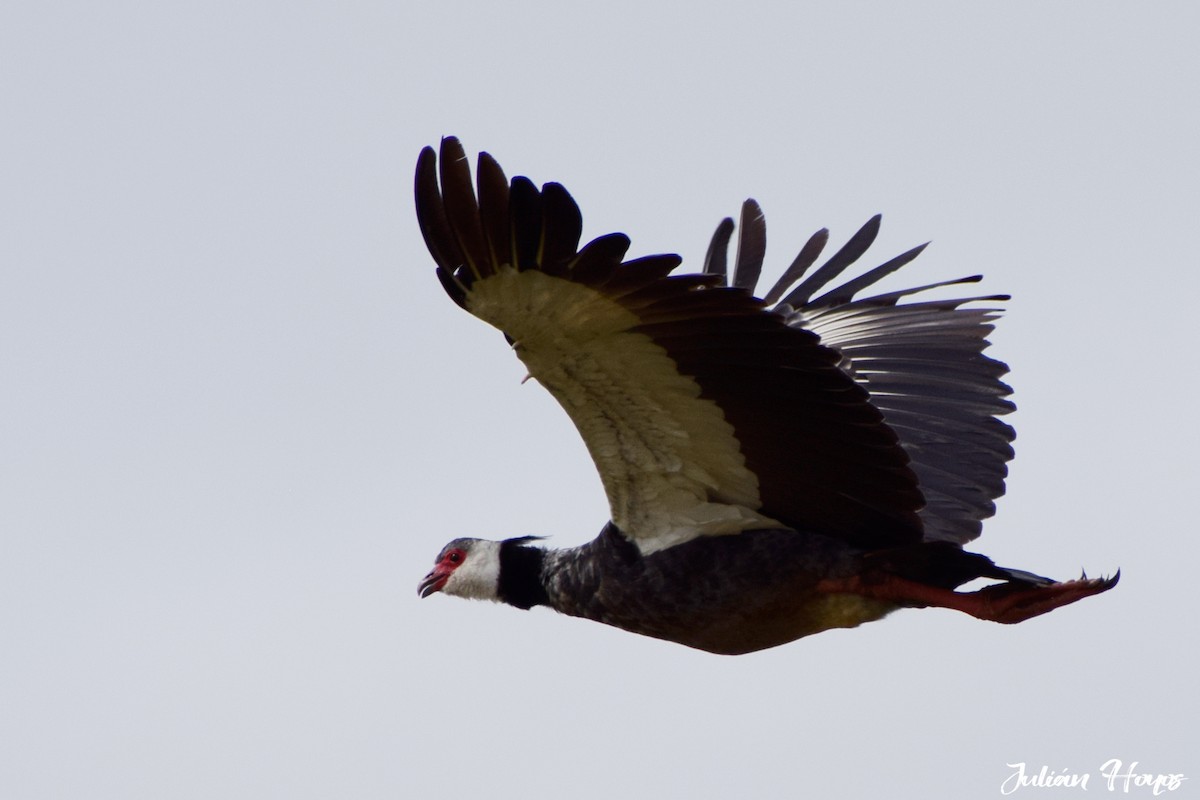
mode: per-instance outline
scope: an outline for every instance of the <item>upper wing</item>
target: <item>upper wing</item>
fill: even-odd
[[[765,296],[790,326],[811,331],[842,356],[841,367],[865,388],[908,454],[927,504],[920,512],[926,538],[964,543],[979,536],[982,520],[994,514],[994,499],[1003,494],[1014,431],[995,417],[1013,411],[1009,387],[1000,380],[1008,366],[983,354],[999,308],[961,306],[977,301],[991,302],[1008,300],[1006,295],[901,303],[904,298],[936,287],[977,282],[978,276],[859,299],[854,295],[917,257],[924,244],[836,288],[829,285],[868,248],[879,230],[879,216],[869,221],[840,251],[804,280],[825,245],[827,231],[815,233],[788,271]],[[765,226],[758,205],[748,200],[744,207],[733,284],[754,292],[765,248]],[[734,227],[728,218],[718,227],[709,250],[705,271],[725,276],[725,251]]]
[[[669,275],[679,257],[662,255],[621,262],[630,241],[622,234],[607,234],[580,248],[581,216],[565,189],[551,182],[539,190],[524,177],[508,180],[490,155],[479,155],[477,200],[465,154],[455,138],[442,141],[440,162],[431,147],[420,153],[415,182],[418,219],[444,288],[459,305],[503,331],[532,375],[555,396],[577,427],[601,475],[615,524],[646,553],[700,536],[779,525],[823,532],[869,548],[921,540],[918,510],[923,503],[905,453],[864,390],[838,366],[841,356],[743,290],[719,287],[719,275]]]

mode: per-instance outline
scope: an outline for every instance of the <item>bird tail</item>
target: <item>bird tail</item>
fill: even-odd
[[[865,574],[879,573],[941,588],[954,589],[975,579],[982,578],[1033,586],[1044,586],[1054,584],[1054,580],[1026,571],[1001,567],[985,556],[963,550],[955,542],[927,541],[921,543],[871,552],[864,556]]]

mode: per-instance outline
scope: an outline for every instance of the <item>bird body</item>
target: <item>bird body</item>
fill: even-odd
[[[624,261],[629,239],[617,233],[580,246],[581,214],[560,184],[537,187],[521,176],[509,182],[491,156],[480,154],[475,194],[465,154],[456,139],[447,138],[438,156],[428,147],[417,162],[416,191],[418,220],[445,290],[461,307],[501,330],[532,376],[558,400],[577,428],[602,478],[612,518],[595,540],[576,549],[548,550],[525,538],[506,540],[456,539],[444,548],[418,590],[422,597],[441,592],[529,608],[537,605],[720,654],[749,653],[831,628],[857,626],[901,607],[944,606],[996,621],[1016,622],[1112,587],[1117,578],[1060,582],[1005,568],[962,548],[994,510],[1012,454],[1012,429],[997,418],[1011,410],[1002,364],[982,354],[990,331],[1001,296],[904,301],[931,288],[975,282],[977,277],[858,299],[857,293],[915,258],[922,245],[838,286],[832,282],[867,250],[879,228],[877,216],[811,275],[828,235],[820,230],[762,300],[754,295],[765,249],[765,225],[754,201],[744,204],[736,264],[730,276],[724,254],[735,225],[727,219],[718,228],[701,273],[672,275],[679,257],[664,254]],[[973,593],[954,590],[977,577],[999,582]]]
[[[484,587],[447,586],[442,590],[462,596],[501,601],[524,609],[543,604],[563,614],[589,619],[639,634],[672,641],[719,654],[741,654],[779,645],[831,628],[850,627],[879,618],[899,607],[894,603],[851,593],[821,593],[816,589],[820,576],[853,576],[861,569],[860,558],[835,539],[778,528],[748,531],[735,536],[700,536],[676,547],[644,555],[610,523],[595,540],[579,547],[553,550],[520,543],[465,539],[456,540],[447,547],[466,550],[479,563],[491,562],[492,583]]]
[[[608,525],[597,539],[577,551],[551,551],[546,560],[545,576],[550,606],[563,613],[597,621],[637,633],[720,654],[740,654],[771,647],[832,628],[851,627],[880,618],[896,608],[896,604],[849,593],[821,593],[816,590],[819,576],[856,574],[858,558],[835,540],[785,529],[750,530],[735,536],[698,537],[673,548],[643,556],[613,527]]]

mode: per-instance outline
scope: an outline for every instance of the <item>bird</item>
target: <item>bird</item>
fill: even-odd
[[[1060,581],[1001,566],[963,546],[977,537],[1003,491],[1015,431],[999,418],[1013,410],[1004,364],[983,353],[1007,295],[977,295],[940,300],[931,290],[977,283],[980,275],[865,296],[861,293],[918,257],[923,244],[845,281],[838,279],[868,251],[880,228],[880,216],[873,217],[815,270],[829,231],[815,233],[769,291],[756,295],[767,243],[764,214],[754,199],[743,202],[739,223],[721,220],[698,272],[676,273],[682,258],[666,253],[626,259],[631,241],[617,232],[581,244],[582,212],[563,185],[507,176],[492,155],[479,153],[475,173],[457,137],[420,151],[414,180],[416,217],[445,293],[460,307],[500,330],[532,379],[548,390],[571,418],[600,475],[611,513],[595,539],[578,547],[551,548],[526,535],[497,541],[463,536],[447,543],[417,587],[420,598],[442,594],[560,612],[712,653],[738,655],[775,647],[825,630],[856,627],[904,608],[941,607],[1000,623],[1017,623],[1113,588],[1121,575]],[[727,254],[735,229],[739,234],[732,267]],[[979,578],[988,582],[972,592],[959,588]]]

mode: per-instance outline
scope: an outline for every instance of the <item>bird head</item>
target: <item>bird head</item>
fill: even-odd
[[[443,548],[435,560],[435,566],[418,584],[418,594],[423,598],[438,592],[473,599],[499,600],[499,591],[501,542],[470,538],[460,538],[452,541]]]

